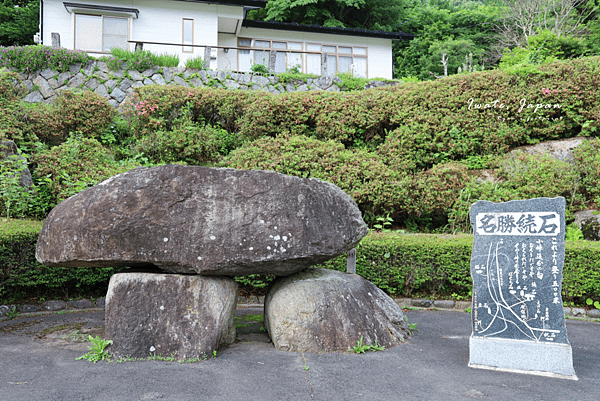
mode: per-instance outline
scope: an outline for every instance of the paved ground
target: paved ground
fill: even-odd
[[[93,334],[102,332],[103,312],[46,315],[0,322],[0,400],[128,400],[151,399],[180,400],[456,400],[600,400],[600,322],[567,320],[569,339],[572,345],[575,369],[580,381],[566,380],[468,368],[468,340],[470,333],[470,315],[463,312],[439,311],[409,311],[408,318],[418,329],[407,343],[381,352],[357,355],[348,353],[312,354],[289,353],[275,350],[255,324],[239,329],[238,342],[221,351],[216,359],[190,364],[154,361],[115,363],[78,361],[74,359],[87,351],[87,345],[58,339],[61,334],[72,332],[76,326]],[[238,314],[261,313],[260,309],[238,309]]]

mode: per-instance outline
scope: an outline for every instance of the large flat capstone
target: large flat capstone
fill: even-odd
[[[337,186],[323,181],[289,176],[270,171],[248,171],[190,166],[167,165],[153,168],[138,168],[111,178],[60,203],[47,217],[37,244],[36,258],[46,266],[135,266],[152,265],[171,272],[210,275],[242,275],[258,273],[288,275],[335,257],[352,249],[368,231],[355,202]]]
[[[146,273],[120,273],[112,276],[106,298],[105,323],[105,337],[113,342],[109,351],[118,358],[127,356],[141,358],[157,355],[185,360],[208,357],[222,344],[232,343],[235,339],[234,317],[237,303],[237,283],[228,277],[207,277],[195,275],[156,274]]]
[[[270,288],[265,299],[265,326],[275,347],[281,350],[299,352],[318,352],[347,351],[362,339],[362,345],[375,345],[392,347],[406,340],[409,334],[408,323],[400,307],[387,295],[373,284],[360,276],[327,269],[316,269],[312,268],[294,275],[277,279]]]

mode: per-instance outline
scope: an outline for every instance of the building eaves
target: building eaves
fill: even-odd
[[[370,37],[388,39],[399,39],[416,37],[415,35],[402,32],[394,32],[378,31],[356,28],[326,27],[318,25],[303,25],[295,23],[288,23],[269,21],[259,21],[244,19],[242,25],[243,27],[254,28],[272,29],[292,31],[321,33],[342,35],[355,36]]]
[[[266,7],[267,1],[265,0],[175,0],[178,1],[191,2],[204,3],[226,5],[241,6],[255,8],[262,8]]]

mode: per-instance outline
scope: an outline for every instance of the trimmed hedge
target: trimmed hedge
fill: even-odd
[[[469,235],[440,235],[384,233],[371,232],[358,246],[356,272],[393,296],[448,296],[453,294],[467,296],[472,289],[472,282],[470,274],[470,262],[473,238]],[[106,291],[110,276],[125,269],[105,268],[50,268],[40,265],[35,259],[35,245],[43,223],[19,220],[0,219],[0,299],[9,296],[17,299],[23,292],[28,293],[58,289],[65,293],[94,289],[99,292]],[[563,297],[565,301],[583,303],[587,298],[600,299],[600,243],[585,241],[567,241],[563,283]],[[275,277],[258,275],[237,278],[245,288],[263,289]],[[323,264],[324,268],[346,271],[346,256],[341,256]]]
[[[472,290],[472,280],[470,274],[470,263],[473,240],[473,235],[429,235],[425,234],[403,235],[392,233],[370,233],[359,245],[357,252],[357,273],[392,295],[418,296],[450,295],[454,293],[465,296]],[[587,298],[600,299],[600,243],[589,241],[567,241],[562,287],[564,301],[582,303]],[[342,271],[346,271],[346,258],[343,256],[323,264],[325,267]]]
[[[571,221],[575,212],[600,202],[595,186],[598,164],[592,151],[582,155],[576,167],[542,156],[527,154],[508,162],[499,156],[515,147],[564,138],[600,135],[600,56],[562,61],[527,69],[498,70],[456,75],[440,80],[363,91],[334,93],[319,91],[285,93],[277,95],[256,91],[237,91],[169,86],[150,86],[137,89],[125,109],[139,153],[155,162],[178,162],[224,166],[242,169],[267,169],[298,176],[318,178],[338,185],[355,200],[369,226],[380,217],[390,217],[395,225],[422,232],[471,232],[463,217],[472,202],[481,199],[504,201],[529,198],[563,196],[567,199],[567,222]],[[495,168],[493,175],[502,180],[496,185],[481,184],[468,169]],[[205,126],[215,127],[218,135],[205,135]]]
[[[35,252],[37,242],[43,223],[36,221],[8,219],[1,218],[0,223],[0,299],[9,298],[9,302],[27,297],[38,296],[49,296],[56,293],[63,297],[69,298],[77,293],[94,293],[105,294],[110,277],[125,268],[96,268],[82,267],[76,268],[46,267],[36,261]]]
[[[473,288],[470,273],[470,261],[473,237],[469,235],[444,235],[377,233],[372,232],[358,244],[356,268],[357,273],[388,293],[393,295],[416,296],[429,296],[457,294],[466,295]],[[346,257],[342,256],[325,263],[323,267],[342,271],[346,271]]]
[[[540,66],[534,71],[511,73],[499,70],[452,76],[442,80],[404,84],[400,86],[374,90],[336,93],[320,92],[298,92],[275,95],[266,93],[163,86],[151,86],[137,89],[126,109],[136,135],[144,135],[155,130],[170,130],[174,120],[186,114],[194,121],[202,120],[212,125],[219,124],[228,131],[238,133],[244,142],[281,135],[303,135],[341,143],[347,148],[366,147],[394,160],[410,161],[416,169],[428,168],[443,161],[460,160],[472,155],[492,155],[505,152],[510,148],[542,141],[577,136],[597,136],[600,132],[600,57],[588,57]]]

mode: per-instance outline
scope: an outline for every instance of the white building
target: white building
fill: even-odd
[[[265,6],[267,1],[257,0],[242,1],[238,0],[195,0],[79,0],[75,3],[56,0],[41,0],[40,8],[41,42],[45,45],[58,45],[71,49],[81,49],[95,56],[106,54],[113,46],[135,50],[136,42],[143,43],[143,49],[158,53],[177,54],[183,66],[187,59],[199,57],[210,59],[210,69],[249,71],[253,63],[266,64],[273,72],[283,72],[295,66],[302,72],[325,75],[351,71],[357,76],[372,78],[392,78],[392,40],[401,38],[403,34],[386,32],[257,21],[244,19],[247,11]]]

